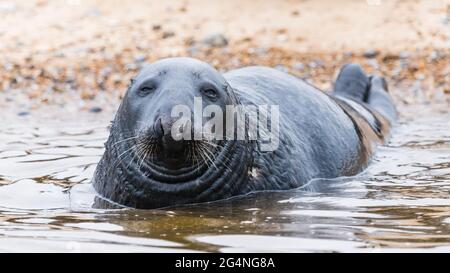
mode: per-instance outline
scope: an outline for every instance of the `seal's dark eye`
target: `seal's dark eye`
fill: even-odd
[[[141,96],[145,96],[149,94],[150,93],[156,89],[152,86],[143,86],[145,87],[141,87],[138,91],[138,95]]]
[[[202,93],[208,97],[213,99],[217,98],[218,95],[216,90],[215,90],[211,88],[207,88],[202,90]]]

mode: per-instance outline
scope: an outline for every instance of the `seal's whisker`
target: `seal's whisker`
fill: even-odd
[[[142,150],[142,147],[143,143],[138,141],[138,143],[132,147],[136,148],[135,149],[135,152],[132,159],[131,159],[129,163],[126,167],[128,169],[132,162],[135,160],[135,159],[137,155],[137,162],[138,162],[140,158],[140,154]]]
[[[135,152],[133,155],[132,159],[130,161],[126,167],[127,170],[131,164],[134,160],[136,156],[137,153]],[[136,148],[135,145],[134,148]]]
[[[222,163],[226,169],[227,168],[230,172],[231,170],[231,169],[227,163],[228,162],[223,161]],[[213,152],[207,147],[205,147],[207,152],[209,152],[213,158],[215,156]],[[232,160],[226,155],[221,155],[228,161]],[[202,142],[202,144],[206,144],[206,142]]]
[[[156,138],[152,136],[144,136],[139,139],[138,142],[142,147],[145,151],[143,154],[144,158],[142,160],[148,159],[149,157],[150,162],[154,162],[155,156],[157,154],[158,150],[158,146],[157,144],[158,142]]]
[[[110,167],[108,170],[108,172],[111,168],[115,168],[116,167],[118,163],[123,163],[122,158],[123,160],[122,156],[124,155],[128,155],[130,154],[129,152],[135,147],[133,146],[131,147],[120,154]],[[124,158],[126,158],[125,156]]]
[[[185,148],[183,152],[185,160],[185,164],[187,162],[191,162],[190,159],[190,144],[189,142],[186,148]]]
[[[209,150],[203,147],[202,148],[201,150],[203,153],[215,168],[218,169],[218,168],[214,161],[210,156],[209,154]]]
[[[203,141],[200,143],[207,145],[208,145],[215,148],[221,147],[223,147],[219,145],[209,141]]]
[[[205,158],[201,149],[200,147],[198,150],[199,152],[200,158],[201,156],[203,163],[204,161],[208,168],[209,168],[212,166],[210,165],[208,160],[206,159]]]
[[[231,162],[231,159],[226,155],[221,155],[225,158],[224,159],[222,163],[226,169],[229,169],[227,170],[232,171],[231,167],[229,166],[229,162]]]
[[[126,141],[130,141],[135,139],[139,137],[140,136],[133,136],[131,137],[117,141],[114,143],[113,143],[111,147],[113,147],[118,144]]]
[[[151,156],[151,150],[153,147],[154,146],[153,143],[148,143],[145,147],[145,153],[143,154],[143,158],[141,164],[142,165],[144,160],[146,160],[147,159],[150,154]]]
[[[230,162],[231,160],[227,154],[223,154],[220,156],[224,157],[225,160],[222,163],[227,169],[231,171],[231,169],[226,161]],[[211,144],[208,142],[202,142],[202,144]],[[217,145],[217,147],[222,149],[223,147],[219,145]],[[216,149],[215,149],[216,151],[218,150]],[[210,151],[211,153],[213,152],[211,151]]]
[[[141,149],[142,153],[140,153],[141,159],[141,163],[139,165],[138,169],[140,169],[141,168],[144,161],[146,157],[146,155],[148,152],[148,145],[150,144],[145,144],[143,148]]]
[[[199,147],[202,154],[206,157],[208,161],[212,163],[210,164],[215,167],[218,171],[218,168],[214,161],[210,156],[211,155],[207,153],[210,152],[206,147],[205,145],[204,147],[200,141],[199,145],[200,143]],[[212,155],[213,157],[215,156],[213,155]]]
[[[139,160],[141,159],[141,155],[144,149],[143,146],[146,144],[140,143],[139,142],[137,146],[136,144],[136,153],[137,157],[138,169],[140,169]]]
[[[156,145],[152,145],[151,148],[150,152],[151,158],[151,162],[154,162],[154,160],[156,156],[155,156],[158,151],[158,146]]]
[[[200,163],[200,160],[206,164],[209,169],[208,161],[207,163],[201,154],[197,146],[197,142],[193,142],[193,150],[195,154],[195,158],[198,164]]]
[[[191,148],[193,160],[195,165],[201,164],[200,163],[198,159],[198,156],[195,144],[195,142],[191,142]]]

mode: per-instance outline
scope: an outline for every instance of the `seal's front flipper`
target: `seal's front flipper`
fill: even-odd
[[[360,66],[356,64],[347,64],[342,67],[340,72],[335,82],[333,94],[336,96],[340,96],[363,102],[367,102],[370,85],[370,80]]]
[[[367,102],[371,107],[377,111],[382,115],[392,124],[395,120],[397,116],[397,112],[394,103],[391,98],[388,92],[388,88],[386,80],[382,77],[378,76],[370,76],[370,82],[371,82],[368,94],[368,98]]]

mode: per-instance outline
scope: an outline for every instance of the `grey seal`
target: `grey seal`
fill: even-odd
[[[373,153],[375,145],[385,141],[397,115],[394,104],[388,92],[385,79],[378,76],[368,76],[357,64],[347,64],[341,70],[334,86],[334,90],[330,95],[294,76],[271,68],[258,66],[241,68],[222,74],[206,63],[192,58],[169,58],[157,61],[144,68],[132,81],[111,125],[110,135],[105,145],[105,151],[96,169],[93,179],[93,185],[99,195],[103,198],[125,206],[146,209],[219,200],[256,191],[295,189],[316,178],[331,178],[356,175],[367,166]],[[195,97],[202,97],[202,106],[215,105],[223,109],[228,105],[276,105],[279,109],[279,146],[271,151],[262,151],[260,141],[245,138],[239,140],[227,139],[210,141],[200,140],[176,140],[169,132],[175,121],[170,112],[175,105],[181,104],[193,107]]]

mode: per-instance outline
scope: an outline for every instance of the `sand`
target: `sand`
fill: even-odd
[[[104,104],[122,96],[129,81],[143,65],[161,58],[176,56],[191,56],[207,61],[222,71],[246,65],[267,65],[296,75],[326,90],[332,89],[332,79],[341,65],[351,61],[361,63],[370,73],[380,73],[387,77],[398,99],[404,103],[420,102],[449,103],[450,83],[450,1],[350,0],[334,1],[318,0],[212,1],[202,0],[168,1],[143,0],[125,1],[64,0],[12,1],[0,1],[0,97],[9,104],[18,103],[27,108],[35,108],[45,103],[64,105],[78,99],[80,107]],[[220,38],[215,45],[203,41],[211,36]]]

